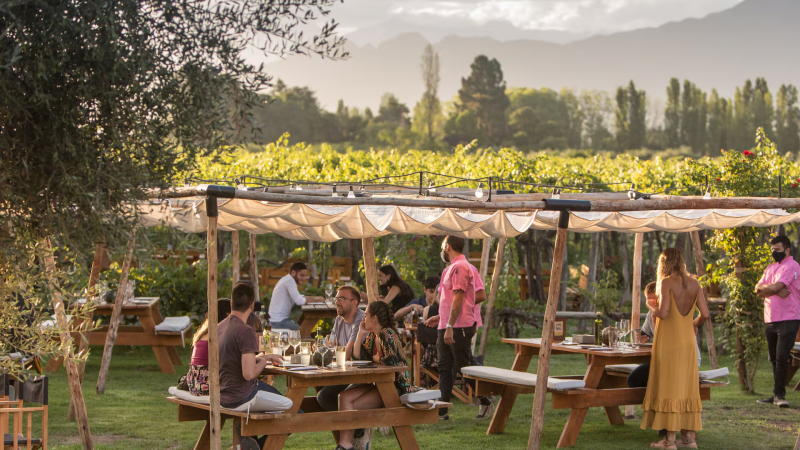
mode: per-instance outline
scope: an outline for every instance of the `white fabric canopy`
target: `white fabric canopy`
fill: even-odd
[[[453,235],[475,239],[487,237],[514,237],[529,229],[544,230],[555,230],[559,213],[555,211],[506,212],[482,213],[444,208],[418,208],[391,206],[332,206],[270,203],[243,199],[219,199],[219,229],[225,231],[240,230],[258,234],[275,233],[289,239],[331,242],[343,239],[357,239],[395,234],[432,235]],[[636,233],[653,231],[688,232],[706,229],[725,229],[745,226],[766,227],[800,221],[800,213],[791,214],[781,209],[763,210],[691,210],[612,212],[571,212],[569,231],[587,233],[609,231]],[[204,198],[189,198],[154,204],[139,204],[140,222],[145,226],[165,225],[191,233],[206,232],[207,220]]]

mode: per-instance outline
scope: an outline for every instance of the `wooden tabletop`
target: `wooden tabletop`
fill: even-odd
[[[336,366],[332,368],[298,371],[292,371],[282,367],[276,367],[268,365],[262,371],[262,375],[285,376],[290,376],[305,379],[336,377],[344,375],[358,376],[402,372],[411,369],[407,366],[400,366],[378,365],[368,368],[360,368],[356,366],[349,366],[342,368]]]
[[[640,356],[647,356],[651,354],[651,347],[640,347],[637,349],[626,347],[614,350],[595,350],[582,348],[580,345],[565,345],[563,343],[553,343],[552,349],[560,352],[599,356],[629,357]],[[541,348],[541,338],[533,338],[529,339],[503,339],[504,344],[505,343],[536,348]]]
[[[301,306],[303,312],[310,311],[331,311],[335,312],[336,310],[335,305],[329,305],[325,303],[312,303],[306,304]],[[360,303],[358,308],[366,309],[367,305],[366,303]]]
[[[136,297],[131,301],[123,302],[123,309],[129,310],[142,309],[142,310],[149,309],[160,301],[160,297]],[[114,306],[114,303],[95,303],[95,310],[113,310]]]

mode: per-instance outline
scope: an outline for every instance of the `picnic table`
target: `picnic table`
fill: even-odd
[[[302,312],[297,324],[300,326],[300,336],[303,338],[307,338],[311,336],[311,333],[319,320],[329,318],[335,318],[337,314],[335,305],[330,305],[326,303],[308,303],[301,306]],[[367,308],[367,304],[363,302],[359,304],[359,308],[363,310]]]
[[[583,348],[578,345],[564,345],[564,343],[553,343],[551,355],[574,354],[584,355],[588,366],[585,375],[565,376],[557,376],[561,379],[582,379],[586,385],[582,388],[551,392],[553,409],[572,409],[558,443],[557,448],[572,446],[575,444],[589,407],[604,407],[610,425],[624,425],[624,419],[619,410],[619,406],[641,404],[647,388],[628,388],[626,377],[606,369],[607,366],[629,364],[642,364],[650,362],[651,346],[642,346],[637,349],[630,348],[612,349]],[[478,382],[476,395],[486,395],[493,392],[502,395],[486,434],[500,433],[504,430],[518,394],[534,392],[535,388],[514,385],[494,386]],[[512,367],[512,371],[527,372],[532,357],[538,355],[541,345],[541,338],[533,339],[503,339],[503,343],[514,344],[516,357]],[[702,400],[710,400],[710,388],[721,384],[715,383],[701,384],[700,391]]]
[[[156,332],[156,326],[164,321],[159,309],[160,297],[142,297],[123,303],[121,312],[121,316],[137,316],[141,324],[137,326],[129,325],[120,325],[115,345],[135,346],[151,346],[162,373],[167,374],[176,374],[174,366],[182,364],[175,346],[184,346],[187,342],[191,343],[191,326],[179,332]],[[89,345],[104,345],[106,341],[108,325],[89,331]],[[111,316],[114,307],[114,303],[96,303],[93,315],[98,316]],[[48,362],[45,368],[46,372],[56,372],[63,363],[63,358],[54,356]],[[78,331],[72,331],[73,342],[77,344],[82,340]],[[73,323],[69,328],[76,330],[80,328],[80,323]]]
[[[262,376],[287,376],[287,390],[285,396],[294,402],[291,409],[281,413],[266,413],[250,412],[249,416],[244,412],[239,413],[222,409],[222,420],[233,419],[235,426],[241,426],[241,435],[246,436],[269,435],[263,450],[279,450],[283,448],[289,434],[308,432],[331,431],[338,443],[339,430],[387,426],[393,427],[400,448],[404,450],[420,449],[410,425],[438,423],[438,409],[415,409],[403,406],[394,385],[395,373],[407,370],[406,366],[389,366],[379,365],[371,368],[349,367],[295,371],[280,367],[267,366],[262,372]],[[320,407],[315,396],[305,396],[309,386],[316,389],[331,385],[375,383],[386,407],[373,410],[324,412]],[[194,448],[207,448],[210,437],[209,416],[203,409],[208,409],[208,405],[201,405],[169,397],[170,402],[178,404],[178,421],[206,421],[206,424]],[[440,402],[437,406],[450,406]],[[302,407],[304,414],[297,414]],[[235,449],[238,442],[233,442]]]
[[[409,331],[409,339],[411,351],[411,382],[416,386],[420,386],[421,381],[420,378],[420,370],[421,348],[417,341],[417,333],[418,329],[416,325],[406,325],[405,329]]]

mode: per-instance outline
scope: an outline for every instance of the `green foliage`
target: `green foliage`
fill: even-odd
[[[708,244],[723,255],[714,265],[705,282],[720,282],[728,299],[725,313],[718,318],[724,325],[726,346],[732,351],[737,352],[739,360],[745,363],[747,374],[746,379],[740,379],[740,388],[752,392],[754,388],[754,378],[765,341],[763,330],[763,299],[756,297],[755,288],[764,270],[770,261],[769,234],[765,229],[742,227],[715,231]],[[718,181],[712,184],[712,194],[718,196],[768,196],[774,192],[775,182],[772,178],[764,177],[765,174],[779,173],[783,162],[774,145],[765,135],[763,129],[759,128],[756,134],[756,152],[745,151],[741,153],[726,150],[720,160],[688,161],[691,181],[698,182],[707,176]],[[739,342],[744,350],[739,350]]]
[[[416,295],[421,295],[423,291],[423,282],[427,276],[440,274],[444,268],[444,263],[439,256],[441,245],[441,238],[435,238],[431,236],[389,235],[375,240],[375,252],[379,259],[378,267],[388,264],[394,266],[401,278],[409,284]],[[363,264],[361,268],[363,276]]]
[[[509,105],[509,100],[506,94],[506,85],[499,62],[495,59],[490,59],[483,55],[478,55],[471,65],[471,73],[469,77],[462,79],[462,86],[459,92],[459,107],[473,112],[477,121],[477,128],[484,133],[489,145],[501,145],[505,138],[507,125],[505,113]]]
[[[646,135],[646,96],[644,90],[637,90],[633,81],[631,80],[627,88],[621,87],[617,88],[616,99],[617,106],[615,114],[616,132],[616,137],[619,150],[637,149],[644,146]]]

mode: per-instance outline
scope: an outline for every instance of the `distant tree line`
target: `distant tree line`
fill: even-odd
[[[339,143],[348,142],[369,146],[439,150],[477,139],[482,146],[510,146],[520,150],[579,149],[622,151],[645,148],[654,150],[688,147],[694,155],[717,155],[720,149],[745,149],[753,147],[753,131],[762,126],[768,137],[776,140],[781,151],[800,152],[800,112],[797,87],[782,84],[773,98],[765,79],[747,80],[731,99],[720,96],[715,89],[708,94],[688,80],[671,79],[666,89],[666,104],[663,110],[649,101],[645,92],[637,89],[633,81],[617,88],[614,98],[604,91],[588,90],[507,87],[500,63],[483,55],[477,56],[471,65],[471,74],[462,80],[458,95],[449,102],[442,102],[438,95],[439,75],[439,56],[428,46],[422,55],[421,70],[426,92],[412,110],[390,93],[383,94],[377,115],[369,108],[347,107],[341,99],[335,112],[323,111],[313,91],[305,87],[288,87],[279,79],[270,95],[262,95],[263,104],[253,110],[254,121],[261,126],[240,141],[261,144],[273,142],[287,131],[294,141]]]

